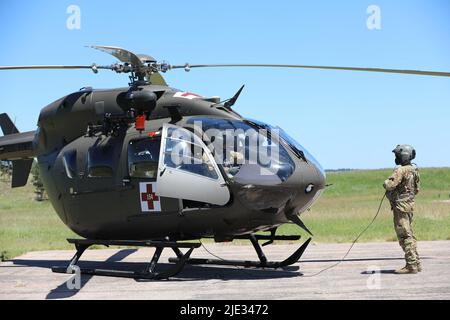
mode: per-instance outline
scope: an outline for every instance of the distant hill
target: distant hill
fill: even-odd
[[[392,170],[394,169],[394,165],[392,168],[387,168],[369,169],[363,169],[347,168],[329,169],[325,169],[325,172],[331,172],[329,173],[338,172],[342,172],[361,171],[373,171],[388,170]],[[418,167],[421,169],[450,169],[450,167]]]
[[[325,172],[347,172],[356,170],[358,169],[343,168],[339,168],[341,169],[326,169]]]

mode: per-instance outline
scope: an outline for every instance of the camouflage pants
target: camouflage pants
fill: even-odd
[[[396,210],[393,211],[394,217],[394,225],[397,236],[399,243],[405,254],[406,265],[409,266],[416,267],[420,266],[420,258],[417,251],[417,242],[413,232],[412,226],[413,222],[413,212],[403,212]]]

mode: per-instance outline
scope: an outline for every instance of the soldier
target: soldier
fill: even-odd
[[[397,274],[403,274],[416,273],[422,271],[420,258],[417,252],[416,241],[412,228],[414,207],[415,207],[415,197],[420,188],[420,178],[417,166],[410,162],[415,158],[416,153],[413,147],[409,145],[398,145],[393,151],[395,155],[395,163],[398,165],[391,176],[385,181],[383,185],[386,190],[386,196],[389,200],[393,211],[395,229],[400,245],[405,253],[406,266],[394,272]]]

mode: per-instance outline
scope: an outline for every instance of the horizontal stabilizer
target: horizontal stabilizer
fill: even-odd
[[[35,134],[34,130],[29,132],[11,134],[6,136],[0,137],[0,160],[18,160],[26,158],[34,158],[33,142]]]

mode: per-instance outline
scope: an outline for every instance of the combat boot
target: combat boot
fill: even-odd
[[[408,265],[404,267],[395,271],[394,273],[397,274],[417,274],[418,272],[418,268],[414,266],[408,266]]]

